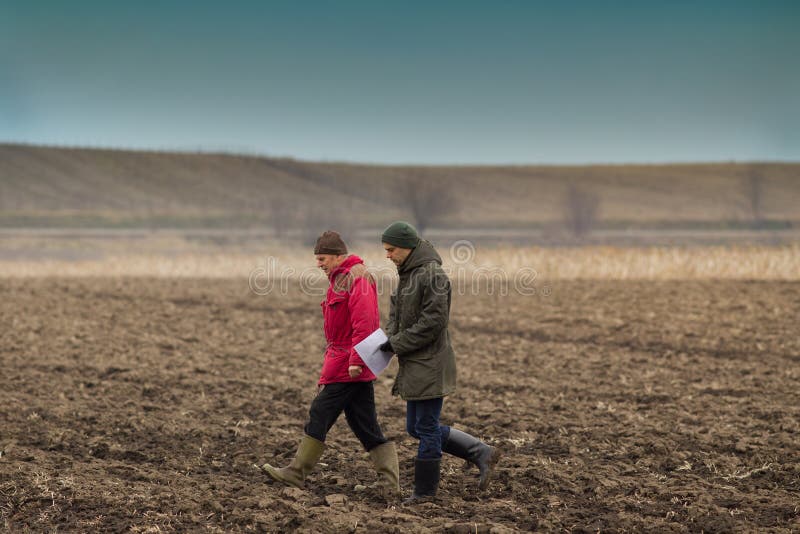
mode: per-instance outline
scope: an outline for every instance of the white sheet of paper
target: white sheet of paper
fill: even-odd
[[[392,353],[381,351],[378,347],[389,339],[382,330],[379,328],[354,347],[356,351],[370,370],[377,376],[387,367],[393,355]]]

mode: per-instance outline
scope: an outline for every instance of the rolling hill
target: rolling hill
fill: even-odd
[[[0,227],[50,227],[287,228],[329,220],[356,226],[381,227],[388,219],[405,218],[440,228],[541,228],[560,224],[570,215],[570,191],[588,199],[593,228],[737,228],[756,224],[766,227],[796,227],[800,222],[800,163],[732,163],[643,165],[543,166],[381,166],[221,154],[154,152],[0,144]],[[414,200],[408,192],[418,192]]]

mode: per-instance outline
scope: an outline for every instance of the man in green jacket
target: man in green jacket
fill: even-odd
[[[397,354],[400,368],[391,392],[407,401],[406,427],[409,434],[419,440],[418,454],[415,460],[414,491],[408,502],[435,495],[438,488],[442,451],[474,463],[480,470],[479,489],[486,489],[495,466],[500,456],[499,450],[466,433],[439,423],[444,397],[454,392],[456,385],[456,363],[448,332],[448,325],[451,300],[451,286],[449,278],[442,268],[442,260],[430,242],[420,238],[415,228],[406,222],[398,221],[386,228],[382,235],[382,242],[387,256],[397,267],[400,282],[392,296],[386,333],[389,339],[380,349]]]

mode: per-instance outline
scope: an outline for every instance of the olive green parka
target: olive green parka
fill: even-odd
[[[448,327],[451,298],[451,284],[449,278],[442,268],[442,259],[429,241],[422,240],[398,268],[399,282],[396,290],[391,296],[389,316],[386,332],[399,361],[399,371],[392,390],[393,394],[401,396],[405,400],[423,400],[442,397],[454,392],[456,385],[456,370],[455,357],[449,338]]]

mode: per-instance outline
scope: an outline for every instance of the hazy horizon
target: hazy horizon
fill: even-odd
[[[246,157],[273,159],[287,159],[307,163],[334,164],[376,167],[544,167],[639,167],[685,166],[704,165],[747,165],[751,164],[778,165],[800,165],[800,156],[795,159],[749,160],[703,160],[637,161],[629,162],[597,161],[578,163],[543,162],[483,163],[436,162],[430,163],[396,163],[376,161],[361,161],[342,159],[320,159],[302,158],[289,154],[273,154],[265,152],[221,148],[137,147],[91,144],[64,144],[21,141],[0,140],[0,146],[14,146],[49,149],[113,151],[121,152],[192,155]]]
[[[800,161],[800,69],[795,68],[800,46],[800,4],[778,0],[657,4],[629,2],[606,3],[482,2],[301,4],[294,2],[194,2],[189,9],[177,2],[122,5],[90,1],[71,4],[48,2],[0,6],[0,142],[73,147],[240,154],[326,162],[439,165],[574,165]]]

